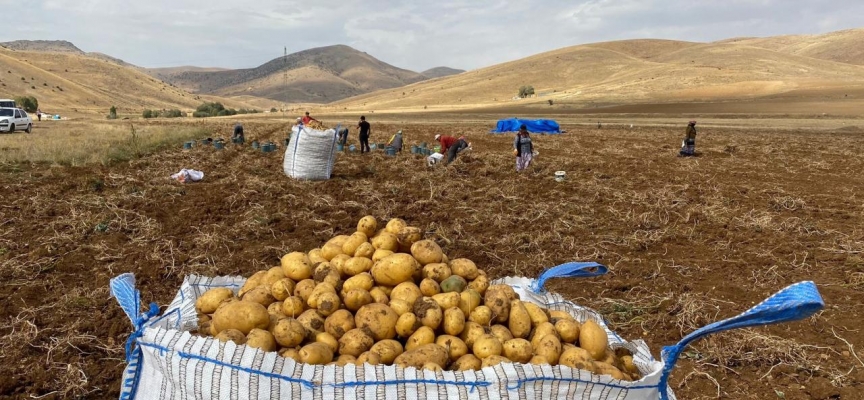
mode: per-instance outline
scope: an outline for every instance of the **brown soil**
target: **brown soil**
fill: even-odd
[[[315,248],[332,236],[353,231],[359,218],[370,213],[380,219],[400,217],[421,228],[452,257],[469,257],[493,277],[512,275],[537,276],[544,268],[574,260],[595,260],[611,267],[604,278],[553,281],[548,287],[574,301],[601,311],[623,338],[647,340],[655,354],[696,327],[737,314],[790,283],[814,279],[827,303],[824,311],[805,321],[717,335],[692,346],[671,379],[679,398],[759,399],[860,398],[864,385],[864,368],[853,351],[863,347],[864,225],[863,145],[857,132],[703,130],[697,142],[701,157],[685,159],[675,157],[684,128],[592,129],[567,125],[568,135],[534,137],[540,155],[528,173],[515,174],[509,136],[486,135],[488,123],[437,125],[441,132],[461,129],[475,145],[450,167],[428,170],[423,160],[406,153],[392,160],[380,153],[340,155],[331,181],[297,182],[281,174],[282,153],[261,154],[248,148],[175,150],[112,166],[66,167],[40,165],[4,165],[0,178],[3,196],[0,214],[0,295],[5,300],[0,312],[0,398],[117,398],[124,361],[123,345],[132,326],[107,291],[109,279],[127,271],[135,273],[144,302],[170,303],[186,274],[245,275],[275,265],[285,252]],[[182,185],[167,178],[181,168],[197,168],[207,173],[204,182]],[[403,126],[408,143],[432,142],[433,128],[420,124]],[[283,127],[264,123],[247,125],[250,135],[281,140]],[[553,171],[567,170],[567,182],[554,182]],[[377,125],[375,132],[391,132],[398,127]]]

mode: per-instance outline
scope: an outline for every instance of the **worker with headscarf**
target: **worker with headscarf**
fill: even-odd
[[[697,121],[689,121],[688,125],[685,132],[685,138],[682,144],[682,147],[679,154],[681,156],[695,156],[695,141],[697,133],[695,126]]]

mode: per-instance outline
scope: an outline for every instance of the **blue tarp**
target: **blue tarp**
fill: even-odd
[[[521,125],[525,124],[529,132],[534,133],[560,134],[561,133],[559,124],[552,120],[547,120],[543,119],[537,120],[520,119],[516,118],[498,120],[496,128],[490,132],[493,133],[503,133],[519,131]]]

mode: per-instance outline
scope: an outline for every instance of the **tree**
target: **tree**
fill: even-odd
[[[31,96],[21,96],[15,98],[16,105],[21,108],[28,112],[36,112],[39,107],[38,101],[35,97]]]
[[[145,109],[142,114],[142,117],[146,119],[153,118],[153,111],[149,109]]]
[[[523,98],[529,97],[535,94],[535,92],[533,86],[528,85],[530,86],[523,86],[519,88],[518,97]]]
[[[271,108],[270,111],[272,113],[276,113],[278,110],[274,107],[275,108]]]

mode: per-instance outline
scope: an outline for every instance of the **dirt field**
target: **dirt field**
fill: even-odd
[[[116,165],[76,167],[4,163],[0,177],[3,199],[0,209],[0,294],[0,398],[117,398],[130,324],[108,292],[108,279],[125,272],[135,272],[144,301],[168,305],[186,274],[245,275],[275,264],[286,251],[312,249],[333,235],[353,231],[357,220],[368,213],[384,220],[397,216],[425,229],[451,256],[472,258],[495,277],[510,275],[536,276],[545,268],[572,260],[594,260],[609,266],[610,274],[599,278],[553,282],[549,287],[576,302],[600,310],[623,338],[647,340],[655,354],[699,326],[740,313],[783,287],[802,280],[815,280],[827,304],[823,312],[803,322],[726,333],[695,343],[678,366],[671,383],[680,399],[859,399],[864,397],[864,333],[864,177],[864,144],[859,131],[764,130],[703,128],[696,143],[700,158],[675,158],[684,128],[590,128],[568,124],[566,136],[534,136],[539,156],[528,174],[516,175],[510,149],[512,137],[487,135],[491,122],[480,124],[401,125],[409,144],[432,140],[433,133],[458,130],[467,134],[476,148],[449,167],[429,171],[422,160],[407,153],[391,159],[382,155],[340,154],[333,179],[325,182],[297,182],[283,176],[281,151],[267,155],[248,148],[173,150]],[[248,137],[282,140],[286,126],[264,121],[247,124]],[[183,167],[206,171],[203,183],[180,185],[167,177]],[[567,170],[568,181],[554,182],[553,171]],[[377,124],[373,132],[392,132],[398,126]],[[210,129],[227,132],[227,122],[210,124]]]

